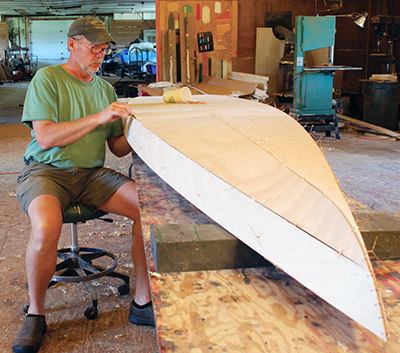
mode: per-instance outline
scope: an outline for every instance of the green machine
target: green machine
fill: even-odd
[[[337,117],[332,107],[333,79],[333,74],[338,70],[361,69],[342,66],[333,66],[333,57],[335,41],[335,34],[336,18],[332,16],[313,17],[309,16],[297,16],[295,26],[295,42],[293,86],[293,109],[290,114],[309,131],[325,131],[327,136],[331,136],[331,131],[335,132],[336,138],[340,138],[337,121]],[[305,62],[305,52],[323,48],[328,48],[328,65],[311,67],[306,67]]]

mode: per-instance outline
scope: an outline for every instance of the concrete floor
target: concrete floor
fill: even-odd
[[[30,139],[29,130],[20,123],[23,102],[28,82],[5,84],[0,87],[0,232],[0,312],[3,343],[0,352],[9,352],[14,339],[23,321],[22,305],[28,300],[25,284],[25,249],[29,234],[29,223],[26,216],[21,210],[15,195],[16,180],[22,167],[22,156]],[[41,352],[153,352],[158,350],[155,330],[151,328],[133,326],[127,321],[128,305],[134,294],[134,281],[131,287],[131,293],[126,297],[120,297],[114,293],[119,284],[113,279],[100,279],[97,288],[99,294],[100,310],[98,320],[90,321],[84,317],[83,312],[89,303],[87,294],[81,284],[59,285],[49,290],[47,300],[48,311],[47,320],[49,327]],[[341,140],[323,137],[318,141],[342,188],[351,203],[367,211],[384,213],[398,221],[400,216],[400,141],[366,136],[362,134],[341,132]],[[114,252],[120,260],[120,269],[134,278],[134,271],[129,252],[130,237],[128,233],[130,229],[129,221],[116,216],[111,217],[117,222],[110,224],[96,220],[81,227],[81,245],[101,247]],[[108,154],[106,165],[126,173],[131,161],[130,156],[118,159]],[[60,244],[65,246],[69,245],[69,228],[64,226]]]
[[[24,82],[10,83],[6,83],[0,86],[1,98],[0,105],[1,109],[0,114],[0,124],[15,124],[20,123],[23,109],[23,105],[25,98],[27,87],[28,89],[29,82],[23,81]]]
[[[361,133],[349,133],[341,132],[341,140],[325,139],[318,142],[324,152],[327,159],[344,193],[348,196],[358,201],[372,211],[385,213],[390,216],[400,220],[400,142],[386,137],[372,136],[365,135]]]

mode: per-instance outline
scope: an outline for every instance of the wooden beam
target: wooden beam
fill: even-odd
[[[391,130],[366,122],[346,116],[342,114],[336,113],[336,114],[339,118],[349,122],[355,125],[368,128],[376,131],[383,134],[393,137],[397,139],[400,139],[400,134]]]
[[[258,88],[264,91],[267,91],[269,78],[266,76],[255,75],[246,73],[236,72],[228,72],[227,75],[227,79],[243,81],[247,82],[256,83]]]

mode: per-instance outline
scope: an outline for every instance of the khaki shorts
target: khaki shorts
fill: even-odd
[[[17,193],[17,197],[24,212],[28,214],[27,210],[32,200],[41,195],[48,194],[57,197],[61,204],[62,213],[70,203],[81,203],[92,207],[96,210],[115,192],[124,184],[132,179],[111,169],[102,167],[96,168],[60,168],[50,165],[32,161],[29,165],[25,166],[18,178]]]

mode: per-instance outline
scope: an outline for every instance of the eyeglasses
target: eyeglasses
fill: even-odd
[[[110,48],[102,48],[98,46],[91,46],[88,44],[84,42],[80,39],[76,39],[74,40],[78,41],[86,46],[90,49],[92,53],[96,54],[103,53],[106,55],[108,55],[112,53],[112,49]]]

